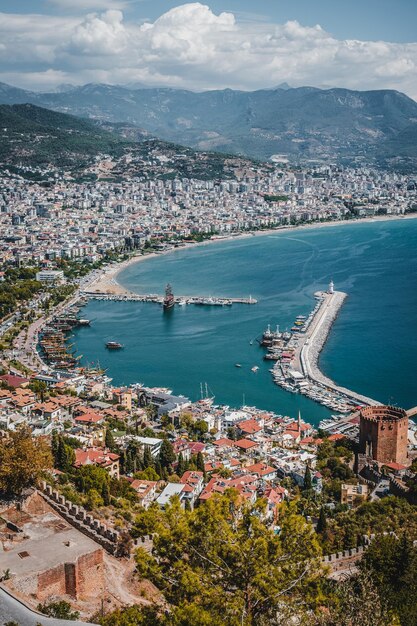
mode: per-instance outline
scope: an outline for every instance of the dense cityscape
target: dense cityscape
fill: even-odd
[[[390,1],[392,14],[350,6],[347,12],[321,0],[312,8],[302,0],[290,8],[242,0],[234,14],[221,0],[216,7],[172,2],[161,15],[158,3],[93,0],[13,3],[6,0],[0,32],[0,204],[0,626],[417,626],[417,398],[415,391],[417,216],[415,49],[408,30],[416,10],[404,0]],[[221,391],[212,392],[210,373]]]
[[[140,181],[133,180],[123,183],[101,182],[78,184],[69,181],[52,179],[48,186],[27,181],[21,177],[5,176],[1,177],[1,252],[3,261],[51,263],[58,259],[83,259],[96,262],[104,252],[124,247],[139,248],[151,240],[180,240],[195,236],[236,234],[241,232],[320,221],[349,219],[387,215],[402,215],[416,211],[416,182],[414,177],[370,169],[354,170],[331,166],[304,171],[292,171],[277,167],[267,176],[255,170],[238,180],[206,181],[184,179]]]

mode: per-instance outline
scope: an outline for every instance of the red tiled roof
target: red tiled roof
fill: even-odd
[[[394,462],[390,462],[392,463],[384,463],[383,465],[391,469],[399,471],[399,470],[403,470],[407,469],[407,466]]]
[[[199,452],[203,452],[205,449],[205,444],[201,442],[190,442],[191,455],[192,454],[196,454]]]
[[[100,466],[105,467],[116,461],[120,458],[118,454],[112,453],[107,450],[100,448],[89,448],[85,450],[83,449],[75,449],[75,460],[74,465],[77,467],[89,464],[95,464]]]
[[[337,441],[343,439],[345,439],[345,435],[344,435],[340,433],[335,433],[331,435],[328,438],[329,441]]]
[[[238,424],[238,429],[247,434],[253,434],[258,432],[262,430],[262,428],[259,424],[255,419],[250,419],[242,422]]]
[[[246,450],[248,450],[254,447],[258,446],[259,445],[255,442],[244,438],[237,441],[233,442],[233,445],[239,448]]]
[[[216,440],[212,443],[218,447],[226,447],[233,446],[235,442],[233,440],[226,438],[223,438]]]
[[[259,463],[246,467],[245,469],[250,472],[259,475],[260,477],[268,475],[276,472],[276,468],[269,466],[265,463],[259,462]]]
[[[23,377],[15,375],[7,374],[0,376],[0,380],[2,380],[8,385],[15,388],[20,387],[20,385],[24,384],[29,383],[29,380]]]
[[[104,418],[103,416],[95,413],[86,413],[84,414],[79,416],[75,418],[75,422],[88,423],[97,423],[105,419]]]

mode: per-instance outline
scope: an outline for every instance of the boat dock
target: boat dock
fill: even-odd
[[[349,413],[359,405],[378,405],[377,401],[338,385],[321,372],[318,365],[319,355],[326,341],[333,323],[347,296],[346,293],[334,291],[332,282],[328,291],[315,293],[316,305],[308,317],[298,316],[290,332],[280,333],[278,328],[275,332],[268,327],[263,336],[261,345],[267,346],[268,350],[265,359],[277,361],[271,371],[276,384],[293,393],[300,393],[329,408],[340,413]]]
[[[234,304],[246,304],[250,305],[258,303],[256,299],[251,297],[247,298],[226,298],[216,297],[194,296],[175,296],[174,300],[176,305],[192,305],[215,306],[230,306]],[[112,301],[121,301],[150,302],[162,305],[165,297],[157,294],[138,294],[132,293],[116,294],[95,292],[83,291],[80,295],[85,298],[90,299]]]

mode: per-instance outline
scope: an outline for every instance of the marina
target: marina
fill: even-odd
[[[376,405],[377,401],[338,385],[322,373],[318,366],[319,355],[326,341],[333,323],[347,296],[346,293],[335,291],[332,280],[327,291],[315,293],[316,305],[308,316],[298,315],[290,331],[280,332],[279,327],[274,331],[268,326],[259,344],[267,348],[267,353],[263,356],[265,360],[276,361],[271,371],[275,383],[287,391],[302,394],[320,404],[340,413],[349,413],[359,406]]]
[[[163,296],[156,294],[139,294],[131,293],[117,294],[86,291],[82,291],[81,296],[88,299],[104,301],[119,301],[146,302],[159,304],[164,306],[164,308],[171,308],[175,305],[183,306],[188,305],[211,306],[231,306],[234,304],[245,304],[252,305],[257,304],[257,300],[249,295],[249,298],[239,297],[233,297],[229,298],[205,296],[175,296],[171,293],[172,298],[167,299],[167,295]]]

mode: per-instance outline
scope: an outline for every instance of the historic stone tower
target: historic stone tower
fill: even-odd
[[[405,410],[397,407],[389,406],[370,406],[360,410],[360,422],[359,439],[360,451],[380,463],[387,463],[394,462],[402,464],[407,464],[408,421],[408,417]]]

